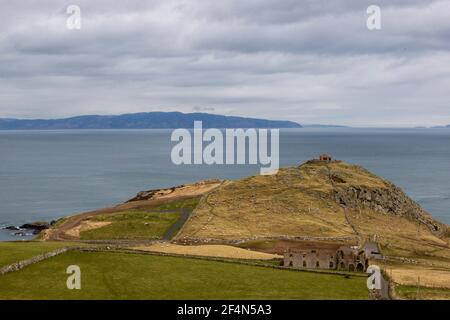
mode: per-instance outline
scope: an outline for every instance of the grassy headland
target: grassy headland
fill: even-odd
[[[136,244],[140,249],[174,254],[245,259],[263,259],[255,251],[280,254],[291,248],[312,248],[319,250],[342,244],[362,244],[368,240],[378,242],[386,260],[374,261],[395,281],[399,297],[414,298],[414,287],[419,282],[425,288],[420,298],[446,297],[446,288],[450,288],[450,251],[448,226],[435,220],[396,186],[360,167],[340,162],[310,161],[297,167],[283,168],[276,175],[250,177],[234,181],[217,181],[142,192],[125,204],[69,217],[58,222],[43,238],[50,239],[105,240],[120,246],[120,240],[135,240],[146,243]],[[292,299],[356,299],[368,297],[364,278],[345,279],[341,276],[307,272],[297,272],[220,262],[140,254],[70,252],[0,277],[0,285],[12,290],[0,297],[39,299],[38,292],[46,288],[41,298],[76,299],[163,299],[167,298],[212,299],[241,299],[245,298]],[[65,268],[72,263],[81,266],[85,283],[82,292],[70,292],[65,289]],[[29,249],[18,250],[14,256],[31,256],[40,252],[39,245],[31,245]],[[140,240],[159,239],[171,240],[175,234],[176,245],[166,243],[154,245]],[[8,245],[0,246],[0,262],[4,252],[8,252]],[[32,277],[41,279],[32,284]],[[197,246],[177,246],[181,243]],[[238,251],[229,245],[242,247]],[[8,263],[16,261],[9,259],[2,258]]]

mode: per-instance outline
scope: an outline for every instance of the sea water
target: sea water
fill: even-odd
[[[67,215],[112,205],[128,200],[141,190],[168,187],[210,178],[234,179],[259,173],[259,166],[245,165],[176,165],[171,162],[171,150],[174,144],[170,139],[172,130],[56,130],[52,131],[0,131],[0,227],[41,220],[48,221]],[[280,166],[297,165],[322,153],[330,153],[334,158],[361,165],[398,185],[410,196],[438,219],[450,225],[450,129],[364,129],[342,128],[303,128],[280,130]],[[0,234],[0,240],[21,239],[11,235],[12,231],[2,230]]]

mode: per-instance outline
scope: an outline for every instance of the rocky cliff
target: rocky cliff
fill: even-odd
[[[402,216],[426,225],[429,230],[435,233],[440,233],[447,229],[446,227],[432,218],[430,214],[425,211],[421,206],[410,198],[397,186],[387,181],[383,181],[385,186],[372,187],[357,185],[349,185],[344,183],[334,182],[334,188],[333,193],[335,201],[343,207],[351,209],[367,208],[382,214]]]

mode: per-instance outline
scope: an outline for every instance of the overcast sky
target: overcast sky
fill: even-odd
[[[366,0],[212,0],[96,1],[26,0],[14,1],[0,0],[0,117],[47,118],[87,114],[115,114],[148,111],[162,111],[203,112],[291,120],[303,123],[326,123],[365,126],[406,126],[450,124],[450,1]],[[68,30],[66,9],[71,3],[81,7],[81,30]],[[368,30],[366,9],[373,3],[381,8],[381,30]]]

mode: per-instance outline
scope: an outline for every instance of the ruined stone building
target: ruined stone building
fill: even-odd
[[[357,271],[364,272],[368,266],[368,260],[364,249],[358,249],[354,247],[346,246],[342,246],[335,250],[322,250],[318,249],[310,250],[298,250],[292,249],[285,252],[284,257],[284,266],[288,267],[314,269],[314,268],[321,269],[341,270],[350,271]]]
[[[358,271],[363,272],[367,269],[368,265],[368,260],[365,253],[365,250],[346,246],[343,246],[338,249],[337,254],[337,269],[339,270]]]

